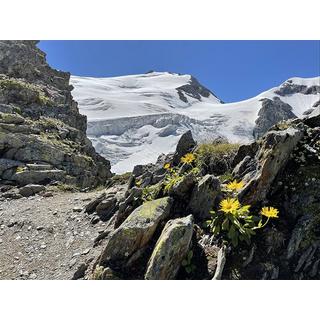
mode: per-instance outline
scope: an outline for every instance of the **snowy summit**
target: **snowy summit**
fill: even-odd
[[[283,119],[300,117],[311,108],[319,100],[320,86],[320,77],[306,79],[300,78],[292,78],[286,81],[279,86],[266,91],[251,99],[233,103],[224,103],[208,89],[203,86],[192,76],[165,72],[152,72],[144,74],[105,78],[99,78],[72,76],[70,81],[74,87],[73,96],[78,101],[80,112],[88,117],[88,125],[87,134],[97,151],[111,161],[113,172],[120,173],[131,171],[136,164],[144,164],[155,161],[161,153],[167,153],[173,151],[181,135],[190,128],[195,139],[199,141],[209,141],[218,137],[226,138],[231,142],[239,142],[246,143],[263,134],[273,124]]]

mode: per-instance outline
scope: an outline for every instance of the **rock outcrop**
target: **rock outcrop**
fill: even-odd
[[[312,94],[319,94],[320,92],[320,85],[309,86],[302,84],[297,84],[295,83],[291,80],[287,80],[287,81],[283,83],[279,89],[274,92],[280,96],[284,96],[289,94],[300,93],[305,95]]]
[[[193,219],[191,215],[189,216],[168,221],[163,230],[158,240],[148,263],[145,279],[150,280],[167,280],[174,279],[180,267],[182,260],[184,259],[188,252],[193,231]]]
[[[245,187],[239,197],[249,203],[256,203],[264,199],[270,190],[270,188],[276,177],[280,171],[289,160],[289,156],[303,136],[303,131],[299,130],[299,128],[294,128],[290,127],[279,131],[270,131],[264,136],[259,150],[252,162],[254,163],[253,170],[247,173],[243,178],[246,183]],[[245,158],[243,161],[247,161]]]
[[[237,270],[240,279],[320,279],[319,263],[320,259],[320,239],[319,235],[320,203],[320,175],[320,132],[318,112],[315,108],[314,115],[276,125],[266,134],[258,145],[258,150],[255,156],[248,162],[245,157],[242,164],[250,170],[237,174],[247,183],[240,195],[243,202],[256,205],[258,201],[266,206],[271,204],[279,209],[280,213],[279,218],[256,239],[255,245],[251,247],[249,263]],[[227,278],[236,278],[232,274],[237,260],[241,260],[241,254],[233,253],[229,258]]]
[[[194,188],[189,201],[188,208],[194,215],[196,217],[203,219],[208,218],[210,212],[219,198],[221,194],[220,185],[220,181],[215,177],[211,175],[205,175],[197,184]]]
[[[153,201],[147,202],[133,211],[127,219],[111,234],[107,244],[103,251],[99,260],[99,265],[109,266],[117,266],[127,262],[132,256],[135,253],[139,250],[144,249],[154,234],[160,222],[165,220],[170,215],[171,201],[170,197],[162,198]]]
[[[70,73],[54,70],[47,64],[44,53],[36,47],[37,41],[0,41],[0,154],[1,158],[0,169],[2,183],[17,184],[22,186],[30,183],[43,184],[58,181],[83,187],[90,187],[100,184],[104,184],[111,175],[109,162],[96,153],[91,143],[86,136],[86,117],[79,114],[77,104],[73,99],[71,93],[72,87],[69,83]]]
[[[198,100],[201,101],[202,96],[203,97],[207,98],[211,95],[215,96],[217,98],[212,92],[200,84],[198,80],[192,76],[191,77],[189,83],[184,85],[177,88],[176,89],[178,93],[180,99],[185,102],[188,102],[188,96]],[[222,103],[221,99],[220,102]]]
[[[320,127],[320,105],[313,109],[311,113],[305,117],[304,122],[304,123],[313,128],[316,127]]]
[[[296,118],[296,115],[292,112],[292,108],[289,104],[285,103],[278,97],[274,97],[273,100],[266,98],[262,100],[262,106],[259,111],[257,120],[255,122],[256,124],[253,130],[253,135],[255,139],[261,138],[271,127],[281,121]]]

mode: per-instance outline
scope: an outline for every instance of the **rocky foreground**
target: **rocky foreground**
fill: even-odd
[[[189,131],[180,138],[175,153],[160,156],[155,164],[135,166],[133,172],[119,176],[111,176],[109,162],[97,154],[85,135],[86,119],[79,115],[76,104],[73,100],[68,82],[69,75],[52,69],[46,64],[44,54],[36,48],[36,42],[2,41],[0,45],[0,147],[0,279],[7,279],[224,279],[320,279],[320,104],[310,105],[310,112],[302,118],[283,121],[273,126],[259,139],[249,145],[232,145],[222,139],[198,146]]]

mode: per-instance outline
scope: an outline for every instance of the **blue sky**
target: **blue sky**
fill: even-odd
[[[320,46],[319,41],[140,41],[41,41],[38,46],[47,53],[47,58],[50,65],[58,69],[71,72],[71,74],[83,76],[104,77],[143,73],[150,70],[192,74],[204,85],[212,91],[225,102],[237,101],[252,97],[281,83],[291,77],[314,77],[320,75]]]

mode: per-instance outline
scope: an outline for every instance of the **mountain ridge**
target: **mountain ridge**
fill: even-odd
[[[132,170],[134,165],[154,162],[161,153],[171,152],[184,132],[191,130],[196,140],[200,142],[222,137],[231,142],[248,143],[262,135],[274,124],[279,121],[301,116],[317,102],[320,89],[320,77],[308,78],[290,78],[278,86],[265,91],[254,97],[239,102],[225,103],[209,90],[200,84],[192,75],[163,72],[154,72],[150,73],[117,77],[101,78],[71,76],[71,83],[74,87],[73,94],[79,105],[80,112],[88,117],[88,126],[87,133],[98,153],[110,160],[113,172],[120,173]]]

